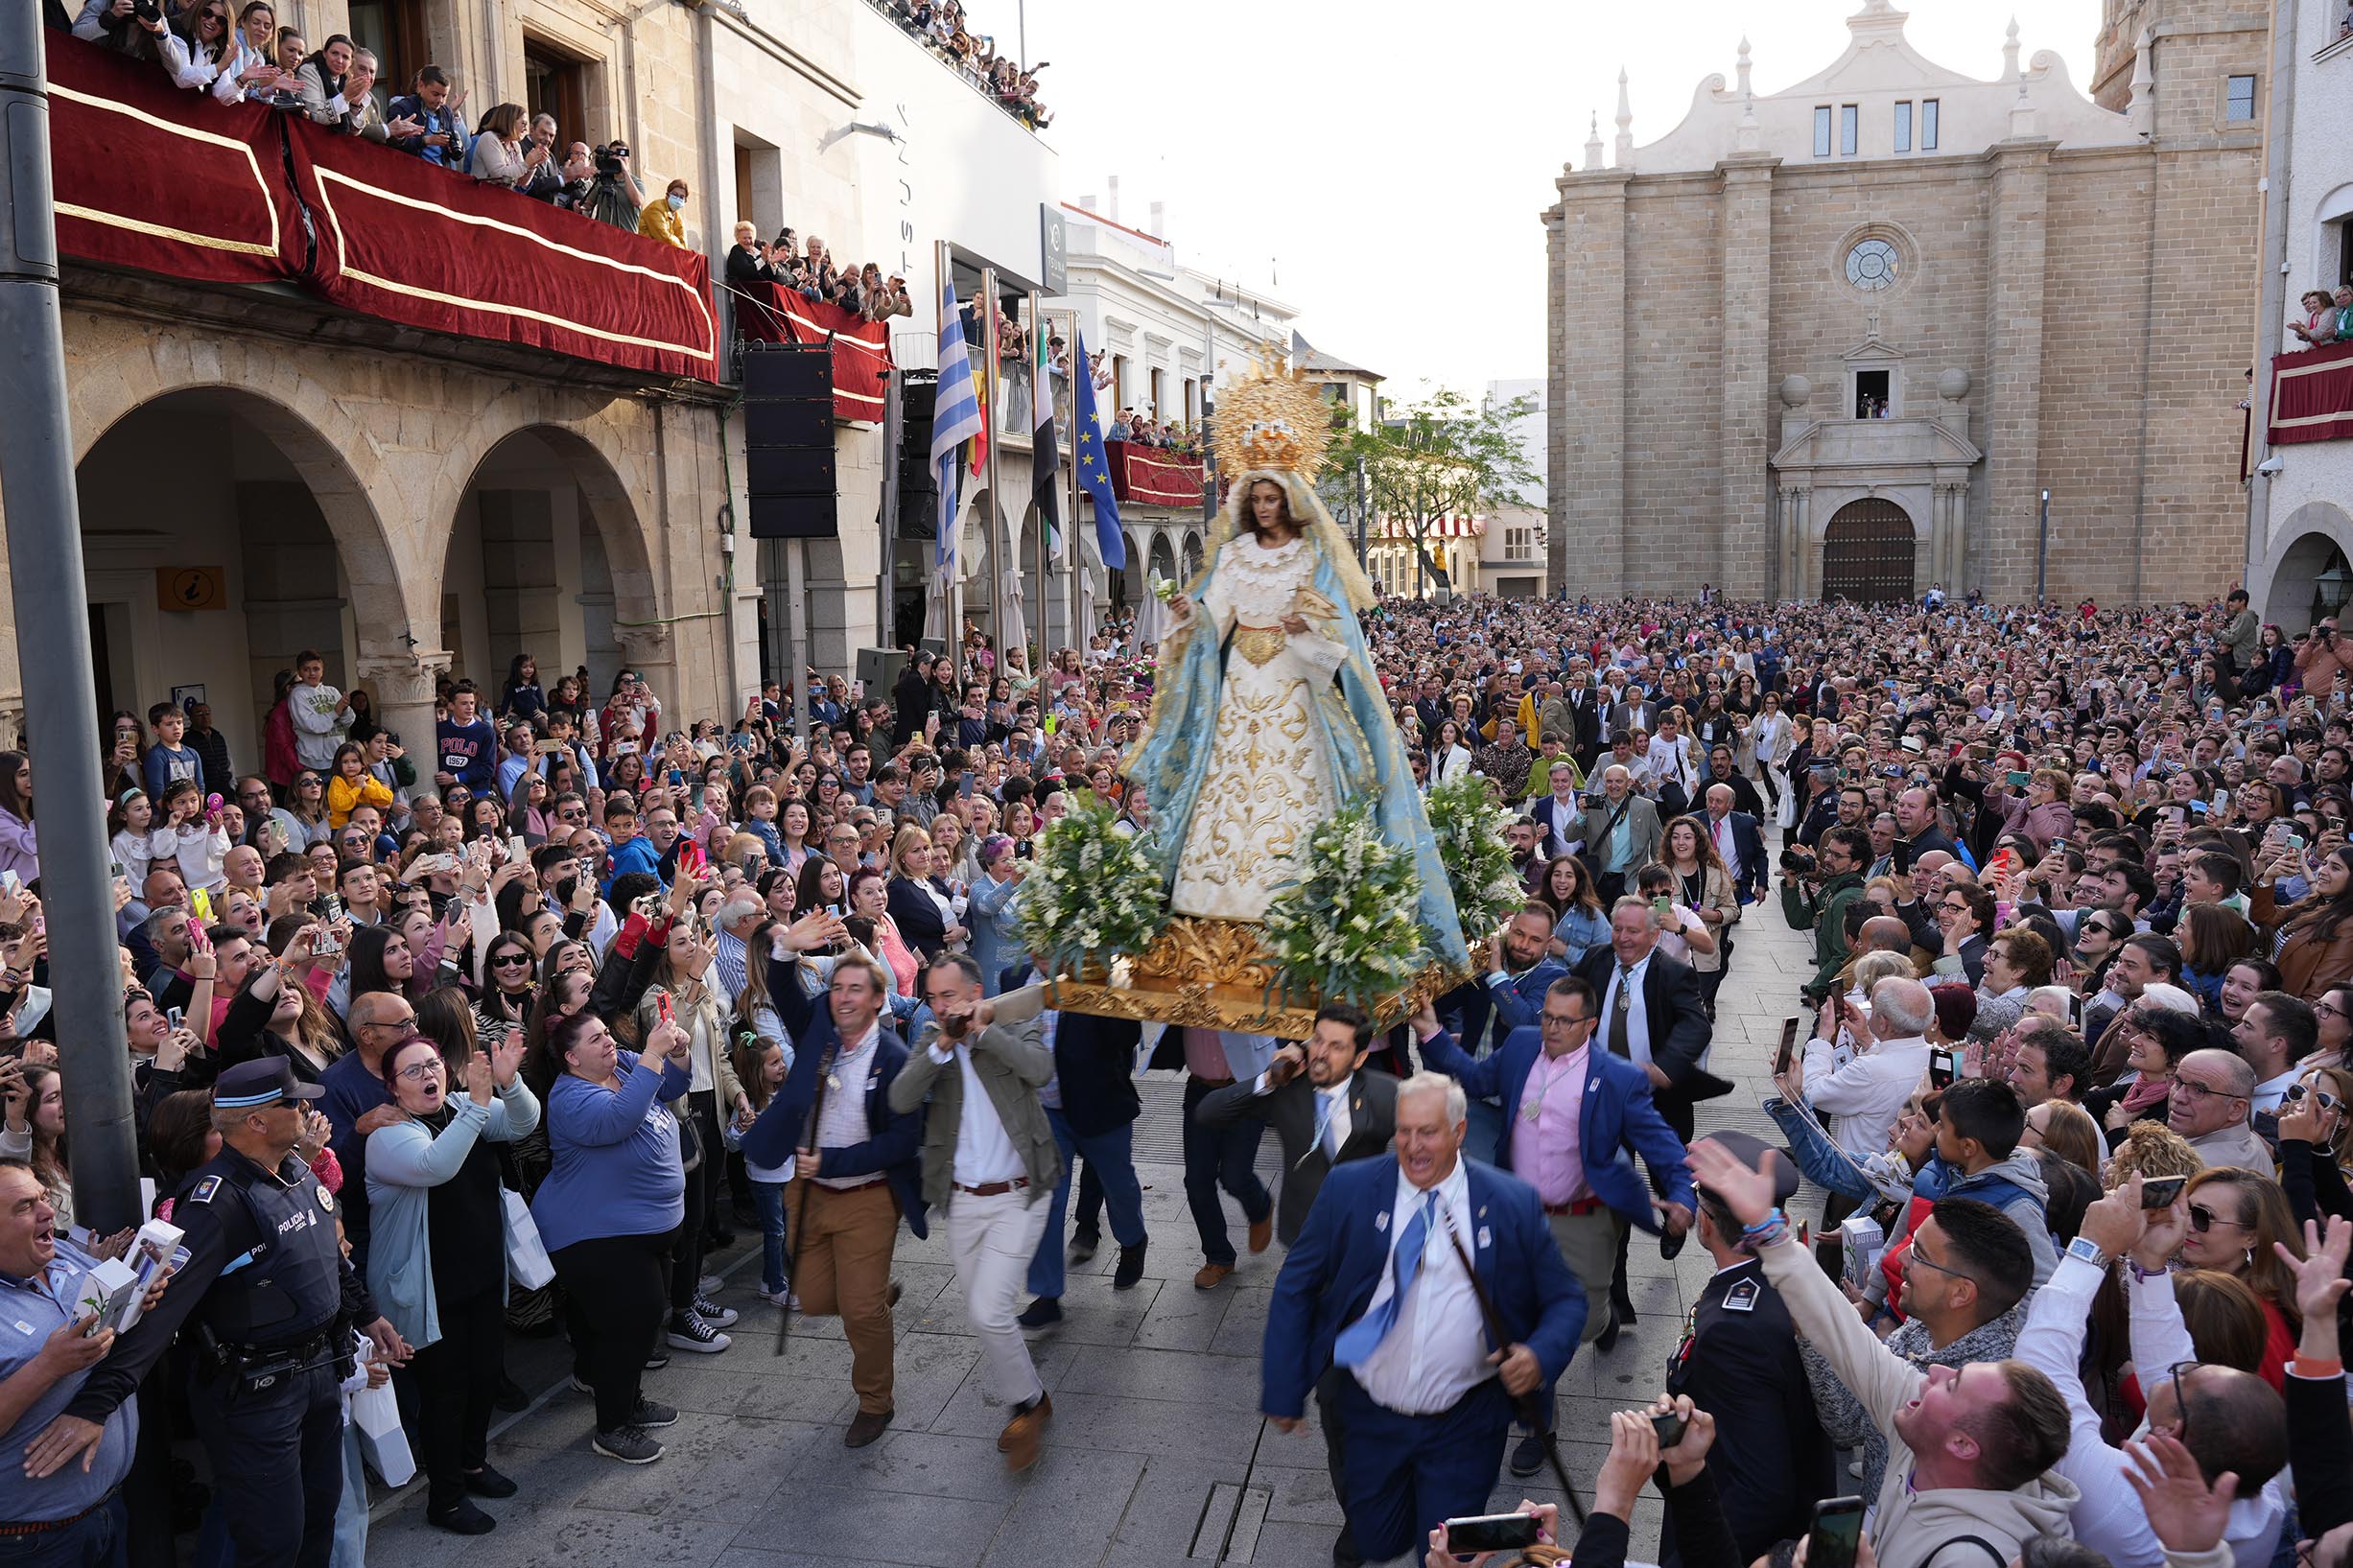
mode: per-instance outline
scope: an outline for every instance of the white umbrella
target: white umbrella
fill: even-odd
[[[1000,655],[1011,648],[1025,646],[1026,639],[1023,609],[1023,594],[1018,566],[1008,566],[1003,570],[998,644]]]

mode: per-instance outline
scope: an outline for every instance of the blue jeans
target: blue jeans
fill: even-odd
[[[1809,1110],[1795,1108],[1777,1097],[1766,1102],[1765,1109],[1789,1142],[1789,1152],[1801,1173],[1826,1190],[1866,1205],[1877,1202],[1878,1192],[1845,1151],[1838,1147]]]
[[[753,1200],[762,1227],[763,1284],[771,1296],[786,1291],[786,1223],[785,1201],[788,1183],[752,1181]]]
[[[1047,1107],[1047,1114],[1061,1155],[1062,1167],[1039,1245],[1027,1271],[1026,1285],[1033,1297],[1060,1298],[1066,1279],[1065,1221],[1076,1156],[1084,1156],[1088,1168],[1101,1182],[1112,1235],[1123,1247],[1139,1246],[1146,1240],[1140,1183],[1132,1159],[1132,1123],[1124,1123],[1106,1132],[1082,1137],[1074,1133],[1060,1108]]]
[[[342,1441],[344,1486],[336,1516],[331,1568],[365,1568],[369,1518],[368,1490],[360,1437],[356,1423],[346,1419],[343,1429]]]
[[[0,1564],[8,1568],[124,1568],[127,1561],[127,1511],[119,1493],[74,1523],[35,1533],[0,1536]]]

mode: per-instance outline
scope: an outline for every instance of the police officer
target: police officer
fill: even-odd
[[[1805,1536],[1814,1500],[1835,1493],[1834,1454],[1819,1421],[1797,1345],[1797,1332],[1786,1307],[1743,1242],[1742,1226],[1707,1188],[1699,1187],[1699,1241],[1714,1259],[1718,1270],[1699,1294],[1682,1338],[1668,1362],[1666,1388],[1671,1394],[1689,1394],[1697,1408],[1713,1414],[1720,1435],[1746,1435],[1718,1442],[1709,1460],[1724,1514],[1739,1544],[1742,1561],[1753,1561],[1780,1540]],[[1708,1135],[1754,1169],[1772,1171],[1777,1203],[1786,1205],[1799,1186],[1799,1174],[1787,1157],[1746,1133],[1727,1131]],[[1661,1561],[1671,1568],[1678,1560],[1670,1521],[1661,1541]]]
[[[349,1363],[352,1324],[361,1327],[385,1360],[406,1360],[410,1348],[369,1299],[364,1282],[342,1257],[336,1231],[335,1202],[294,1151],[304,1133],[303,1105],[324,1091],[299,1083],[284,1058],[267,1058],[225,1068],[215,1085],[213,1126],[223,1139],[222,1153],[190,1175],[175,1207],[189,1257],[155,1318],[140,1322],[141,1357],[118,1352],[95,1369],[68,1413],[101,1419],[129,1393],[173,1326],[192,1324],[197,1354],[190,1403],[195,1425],[210,1455],[240,1568],[327,1568],[342,1483],[340,1382]]]

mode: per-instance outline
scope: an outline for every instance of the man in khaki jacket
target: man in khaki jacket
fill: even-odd
[[[1016,1319],[1016,1302],[1029,1260],[1036,1251],[1059,1177],[1059,1152],[1037,1090],[1053,1076],[1054,1061],[1035,1018],[1017,1023],[985,999],[977,965],[962,954],[946,954],[924,973],[925,996],[937,1020],[888,1088],[893,1111],[908,1112],[929,1098],[923,1147],[922,1191],[926,1207],[942,1211],[955,1276],[982,1347],[983,1395],[1013,1410],[998,1444],[1014,1472],[1033,1465],[1051,1409]]]

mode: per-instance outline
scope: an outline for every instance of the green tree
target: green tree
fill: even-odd
[[[1406,537],[1437,579],[1443,578],[1428,544],[1445,519],[1492,514],[1505,507],[1528,505],[1527,489],[1542,479],[1522,452],[1517,426],[1535,411],[1535,400],[1524,396],[1502,402],[1475,401],[1450,388],[1438,387],[1413,403],[1384,404],[1379,422],[1358,429],[1340,411],[1345,428],[1334,443],[1326,471],[1331,481],[1352,484],[1356,463],[1364,464],[1368,498],[1386,537]]]

